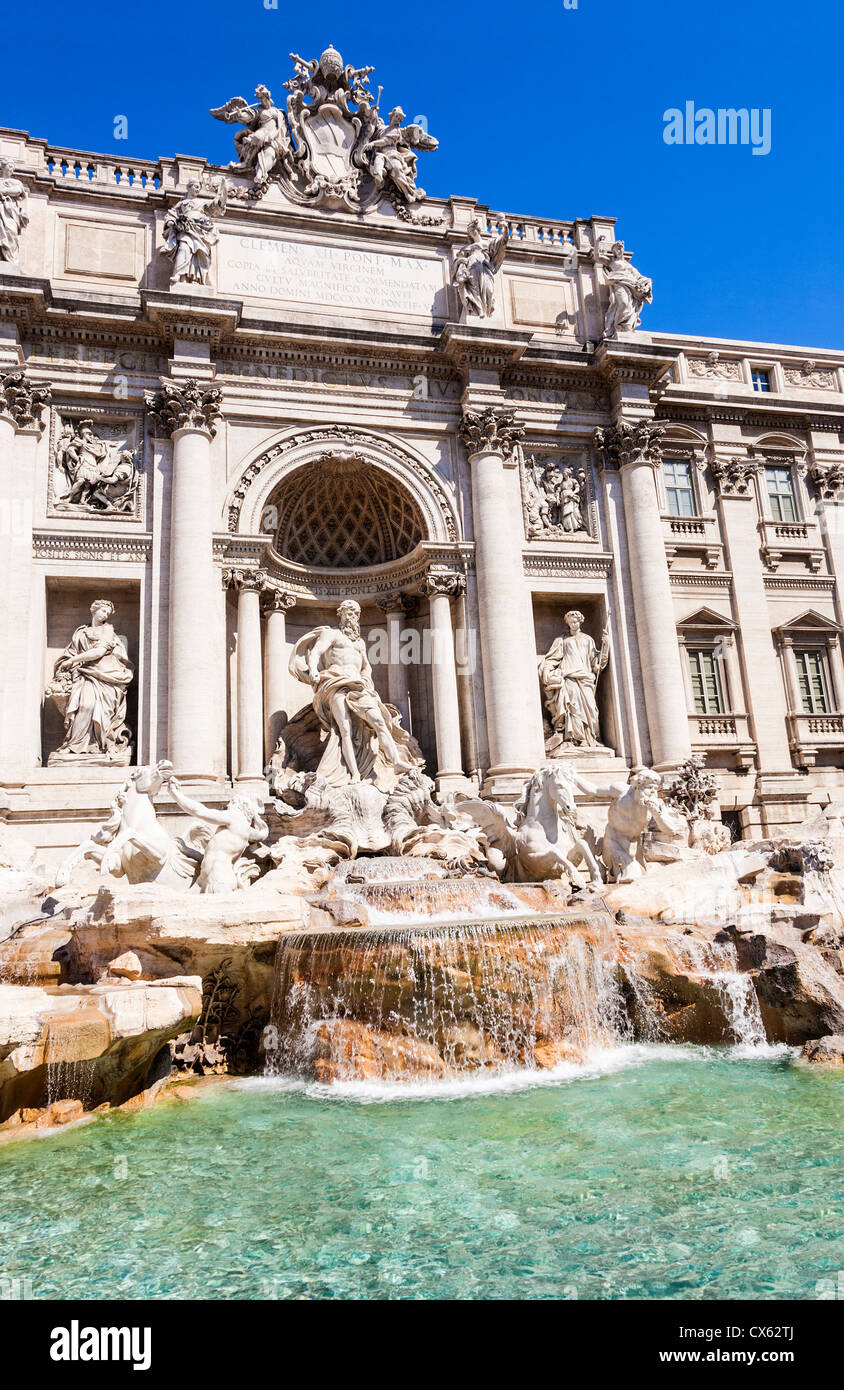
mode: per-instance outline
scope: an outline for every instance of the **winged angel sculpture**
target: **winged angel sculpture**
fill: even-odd
[[[283,110],[274,104],[271,93],[264,85],[256,88],[254,105],[238,96],[210,112],[215,118],[245,127],[234,136],[238,157],[231,169],[253,175],[248,198],[260,198],[272,182],[278,182],[295,201],[347,207],[354,211],[373,209],[383,197],[390,201],[400,217],[410,219],[409,207],[425,199],[425,191],[417,186],[417,152],[435,150],[439,143],[418,123],[402,124],[406,116],[399,106],[392,110],[386,123],[378,113],[382,88],[375,97],[368,84],[373,67],[356,68],[344,62],[337,50],[330,45],[318,59],[309,60],[291,53],[295,74],[283,84],[288,93]]]

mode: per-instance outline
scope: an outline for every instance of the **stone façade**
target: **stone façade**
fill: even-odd
[[[611,654],[597,691],[602,751],[589,755],[590,774],[644,764],[670,769],[696,751],[722,776],[721,805],[750,837],[806,818],[808,803],[824,804],[844,787],[844,667],[840,658],[844,439],[844,353],[648,332],[650,286],[616,240],[614,218],[540,219],[503,214],[469,197],[414,197],[408,149],[430,170],[436,145],[371,124],[364,77],[330,61],[297,68],[296,102],[342,130],[343,111],[362,114],[370,138],[352,146],[343,177],[302,178],[304,164],[284,158],[283,118],[276,165],[252,142],[239,168],[209,167],[203,157],[125,160],[57,147],[18,131],[0,129],[17,224],[17,260],[0,259],[0,499],[4,574],[0,774],[4,818],[56,860],[102,820],[126,768],[47,766],[63,736],[45,693],[54,664],[94,599],[109,598],[135,670],[127,715],[139,765],[167,757],[209,804],[227,802],[234,785],[258,797],[280,732],[306,701],[287,667],[294,644],[350,596],[360,603],[363,635],[387,634],[387,657],[373,668],[380,694],[402,713],[443,791],[480,784],[497,798],[512,796],[544,756],[543,709],[536,667],[576,608],[593,639],[609,628]],[[525,479],[549,464],[579,481],[577,530],[543,524]],[[115,481],[99,498],[67,476],[62,447],[88,424]],[[175,258],[162,253],[190,215],[208,218],[207,277],[172,281]],[[703,709],[691,667],[705,653],[717,675],[717,699]],[[805,708],[807,660],[820,672],[815,709]],[[399,642],[416,632],[422,659],[403,664]],[[789,498],[789,516],[773,514],[772,485]],[[424,636],[435,627],[440,641],[424,660]],[[191,194],[204,206],[173,213]]]

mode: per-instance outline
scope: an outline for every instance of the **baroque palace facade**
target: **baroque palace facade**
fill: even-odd
[[[238,787],[266,799],[268,765],[285,763],[288,724],[312,698],[290,656],[302,635],[335,623],[339,603],[354,599],[378,691],[417,741],[441,793],[472,788],[508,802],[545,758],[571,758],[591,778],[646,764],[665,771],[698,752],[721,777],[720,808],[734,833],[752,837],[805,819],[844,787],[844,608],[844,353],[647,332],[650,289],[605,216],[563,221],[511,216],[466,197],[428,198],[418,186],[416,163],[435,161],[436,139],[397,109],[382,120],[365,69],[352,69],[330,48],[318,61],[297,58],[278,107],[266,87],[211,112],[237,128],[233,166],[210,168],[202,158],[120,159],[61,148],[13,129],[0,129],[0,490],[4,583],[0,741],[0,817],[56,857],[100,822],[131,767],[165,759],[213,805]]]

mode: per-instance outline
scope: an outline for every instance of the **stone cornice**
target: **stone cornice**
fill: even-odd
[[[532,333],[512,330],[500,330],[453,323],[447,323],[443,329],[438,348],[446,358],[464,371],[480,368],[484,370],[500,372],[517,362],[524,354],[532,338]]]

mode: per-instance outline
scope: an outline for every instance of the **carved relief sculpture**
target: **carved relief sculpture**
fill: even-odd
[[[584,516],[586,485],[586,474],[583,468],[575,469],[551,460],[541,463],[532,454],[523,462],[522,475],[527,538],[557,538],[587,532]]]
[[[53,678],[45,694],[54,699],[64,718],[65,738],[59,749],[49,755],[49,765],[80,760],[100,764],[128,764],[131,760],[130,731],[125,721],[127,689],[135,675],[124,640],[116,634],[110,621],[115,607],[109,600],[96,600],[91,606],[91,623],[78,627],[55,664]]]
[[[0,262],[16,264],[19,260],[19,249],[20,237],[29,220],[27,210],[27,190],[23,182],[14,176],[13,166],[9,160],[0,158]]]
[[[165,246],[161,248],[161,254],[168,256],[173,262],[170,279],[171,287],[182,283],[195,283],[205,286],[210,284],[212,249],[219,239],[213,219],[224,214],[226,206],[228,184],[222,177],[218,177],[208,189],[199,180],[191,180],[187,183],[185,195],[168,210],[164,223]]]
[[[509,230],[505,229],[501,234],[484,235],[478,220],[473,218],[469,225],[467,242],[454,253],[452,283],[457,292],[461,308],[465,313],[486,317],[492,314],[494,307],[495,277],[503,262],[509,237]]]
[[[292,675],[313,687],[313,707],[327,743],[316,771],[331,785],[341,786],[351,781],[371,781],[386,790],[391,787],[402,770],[420,765],[396,709],[385,704],[376,691],[364,640],[360,634],[360,605],[348,599],[337,610],[339,628],[321,626],[299,639],[292,652],[289,665]]]
[[[639,325],[643,305],[652,303],[652,281],[640,274],[625,256],[624,243],[620,241],[614,242],[608,247],[605,239],[599,247],[596,259],[605,266],[605,277],[610,289],[610,301],[605,317],[604,330],[606,339],[616,338],[620,333],[633,332]]]
[[[548,652],[539,662],[539,673],[544,703],[549,715],[553,733],[546,739],[546,752],[553,757],[562,750],[581,746],[594,747],[600,743],[599,715],[596,700],[597,680],[609,660],[609,630],[604,628],[600,652],[591,636],[582,630],[584,615],[575,609],[564,614],[569,633],[557,638]]]
[[[56,509],[61,510],[124,514],[132,512],[140,478],[134,452],[127,449],[118,449],[95,434],[91,419],[73,423],[65,423],[54,450],[54,465],[68,489],[57,499]]]
[[[252,171],[253,184],[246,197],[260,198],[272,181],[278,181],[294,201],[367,211],[376,206],[383,195],[391,201],[398,215],[408,221],[410,206],[423,200],[426,192],[416,185],[416,152],[436,150],[438,142],[417,123],[404,126],[405,113],[395,106],[386,123],[379,114],[380,88],[377,99],[368,86],[373,67],[356,68],[344,62],[339,52],[330,45],[318,59],[308,60],[291,53],[295,74],[283,84],[288,93],[285,111],[274,106],[267,87],[256,88],[256,106],[237,96],[210,113],[217,119],[240,123],[246,128],[234,137],[239,159],[233,168]]]

